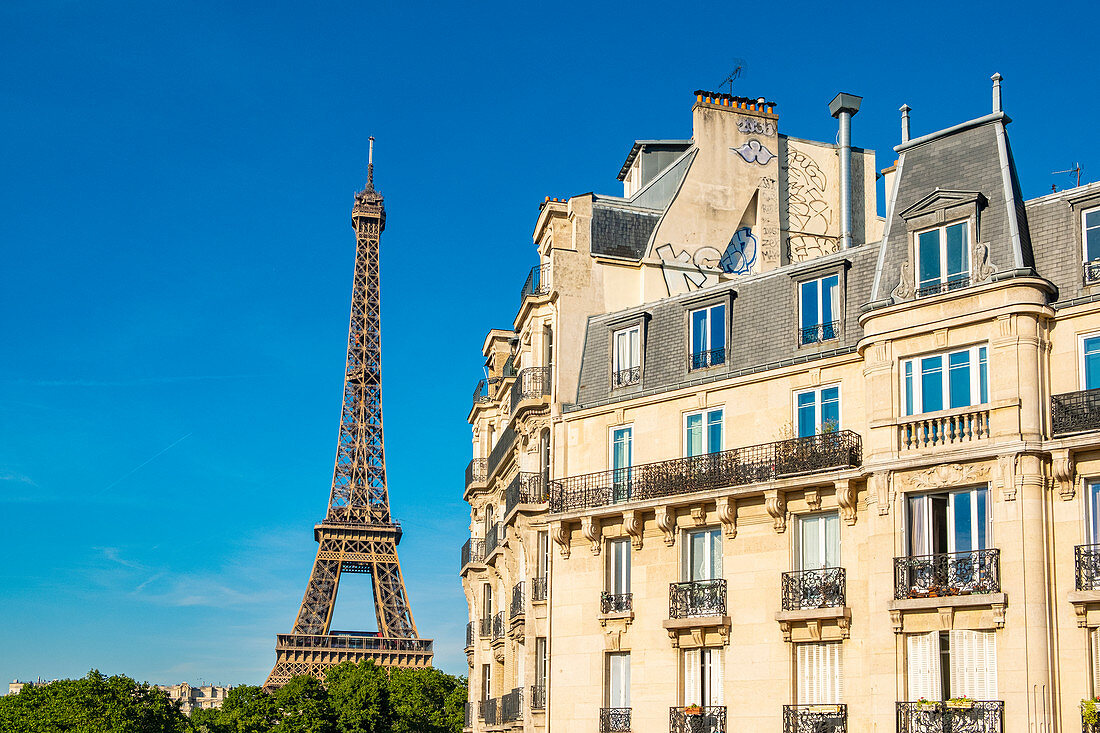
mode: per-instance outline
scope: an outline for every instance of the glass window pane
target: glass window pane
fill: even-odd
[[[988,545],[987,533],[989,521],[987,505],[987,489],[984,488],[975,490],[976,513],[976,525],[975,529],[976,541],[975,549],[986,549]]]
[[[718,530],[712,530],[708,533],[710,546],[710,569],[709,579],[722,578],[722,554],[721,535]]]
[[[722,450],[722,426],[723,412],[720,410],[715,410],[708,413],[707,440],[707,452],[717,452]]]
[[[904,364],[904,382],[906,415],[911,415],[915,414],[913,369],[913,362],[909,361]]]
[[[830,276],[822,280],[821,314],[821,323],[829,323],[838,319],[834,310],[837,300],[838,280],[838,276]]]
[[[969,276],[969,255],[967,237],[967,223],[963,222],[946,227],[947,272],[948,280],[955,280],[964,278]]]
[[[686,421],[685,448],[687,457],[699,455],[703,453],[702,438],[702,414],[693,414],[687,416]]]
[[[691,314],[692,324],[692,353],[700,353],[707,350],[707,314],[704,309],[699,311],[695,311]]]
[[[978,351],[979,353],[979,399],[981,404],[985,404],[989,402],[988,395],[988,376],[987,353],[987,347],[980,347]]]
[[[970,492],[960,492],[952,495],[953,507],[954,539],[953,552],[967,552],[974,549],[972,533],[971,498]]]
[[[1089,511],[1090,515],[1089,520],[1091,535],[1089,539],[1091,544],[1096,544],[1100,543],[1100,483],[1089,483]]]
[[[970,360],[970,351],[951,353],[948,357],[949,367],[949,404],[950,408],[963,407],[971,405],[970,387],[971,385],[969,364]]]
[[[710,337],[710,351],[725,350],[726,332],[725,306],[721,305],[711,308]]]
[[[839,550],[839,517],[835,512],[824,515],[825,540],[824,544],[825,550],[824,559],[825,567],[840,567]]]
[[[701,580],[706,579],[705,574],[705,569],[706,537],[704,532],[695,532],[690,534],[690,562],[689,569],[690,573],[689,580]]]
[[[821,432],[838,429],[840,418],[839,387],[832,387],[821,390],[821,424],[820,428]]]
[[[817,434],[816,412],[815,405],[811,404],[807,405],[800,405],[798,409],[798,437],[808,437]]]
[[[921,233],[918,237],[919,281],[918,286],[923,287],[940,281],[941,273],[939,238],[939,230]]]
[[[936,356],[921,359],[921,393],[922,403],[920,407],[920,412],[932,412],[942,410],[943,406],[942,357]]]
[[[1085,389],[1093,389],[1100,388],[1100,337],[1088,338],[1083,340]]]
[[[806,282],[801,285],[801,328],[807,328],[821,323],[818,317],[818,280]]]
[[[799,538],[800,550],[800,565],[799,569],[804,570],[818,569],[824,566],[824,560],[821,556],[822,542],[822,516],[804,517],[800,522],[800,534]]]

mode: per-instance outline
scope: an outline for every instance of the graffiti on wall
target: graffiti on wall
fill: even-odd
[[[758,243],[756,238],[749,227],[742,227],[735,232],[719,262],[720,269],[724,272],[734,274],[749,274],[756,259],[758,248]]]
[[[826,175],[815,161],[792,145],[788,144],[786,162],[788,173],[788,209],[789,231],[788,254],[792,262],[802,261],[838,251],[839,243],[838,238],[826,235],[832,220],[832,211],[825,197],[828,183]]]
[[[719,280],[719,271],[731,274],[751,274],[759,249],[758,240],[749,227],[742,227],[736,231],[722,253],[710,246],[699,247],[692,256],[686,249],[678,251],[669,243],[657,247],[655,251],[661,261],[662,272],[669,295],[675,295],[715,285]]]
[[[758,140],[752,139],[735,148],[730,148],[730,150],[739,154],[747,163],[757,163],[764,166],[776,156],[765,146]]]
[[[737,127],[740,132],[744,134],[761,134],[767,136],[771,136],[775,134],[775,127],[774,123],[768,120],[764,120],[750,117],[739,117],[737,121]]]

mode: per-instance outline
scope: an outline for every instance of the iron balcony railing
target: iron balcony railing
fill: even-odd
[[[628,707],[624,708],[600,708],[599,733],[611,733],[627,731],[631,731],[631,708]]]
[[[1088,590],[1100,590],[1100,544],[1075,546],[1075,572],[1076,580],[1075,589],[1079,591]]]
[[[510,619],[514,619],[525,612],[525,607],[524,594],[525,586],[524,581],[520,581],[513,586],[510,607]]]
[[[1052,395],[1051,404],[1052,434],[1058,436],[1100,429],[1100,388],[1067,393]]]
[[[314,648],[392,652],[417,652],[430,653],[432,649],[432,640],[413,638],[401,638],[374,636],[354,632],[334,631],[326,635],[296,634],[277,634],[277,649]]]
[[[480,702],[480,716],[487,726],[494,726],[499,724],[498,717],[498,699],[494,698],[485,699]]]
[[[544,576],[538,576],[531,579],[531,597],[532,601],[546,601],[548,589],[548,577]]]
[[[819,608],[841,607],[845,605],[846,578],[844,568],[823,568],[817,569],[787,572],[782,574],[782,610],[790,611]]]
[[[689,370],[696,370],[721,365],[726,363],[726,354],[725,349],[715,349],[711,350],[700,351],[689,354]]]
[[[840,321],[836,320],[831,322],[816,324],[799,329],[799,345],[807,345],[837,339],[839,336]]]
[[[466,469],[465,480],[465,485],[468,489],[474,482],[483,483],[487,480],[487,474],[488,460],[484,458],[477,458],[470,461]]]
[[[711,616],[722,616],[726,614],[726,580],[718,577],[717,579],[690,581],[670,584],[669,607],[669,619]]]
[[[601,593],[601,613],[605,614],[632,611],[632,593],[613,594],[605,591]]]
[[[895,558],[895,599],[923,598],[999,592],[999,549],[985,549],[972,551]]]
[[[500,545],[505,539],[506,528],[501,522],[494,522],[491,526],[488,534],[485,540],[485,544],[484,557],[487,559]]]
[[[472,647],[474,643],[474,639],[475,635],[474,630],[474,622],[468,622],[466,629],[466,639],[465,646],[467,649]]]
[[[521,290],[521,301],[530,296],[544,295],[549,293],[549,265],[537,265],[532,268]]]
[[[484,541],[480,539],[471,538],[462,546],[461,553],[461,561],[460,570],[472,563],[479,563],[483,561],[485,557],[485,550]]]
[[[641,366],[634,366],[611,372],[611,385],[612,389],[636,384],[641,381]]]
[[[967,702],[932,701],[897,702],[897,733],[1001,733],[1003,725],[1004,701],[992,701],[976,700]]]
[[[847,733],[847,706],[842,703],[832,705],[783,705],[783,733]]]
[[[537,684],[530,687],[530,708],[533,710],[545,710],[545,685],[541,684]]]
[[[1094,261],[1090,262],[1085,262],[1083,266],[1083,280],[1085,284],[1092,284],[1100,281],[1100,261]]]
[[[501,432],[495,445],[490,452],[487,465],[487,475],[492,474],[504,458],[509,455],[515,444],[517,435],[512,424],[508,424]]]
[[[503,638],[505,634],[504,613],[505,612],[501,611],[495,614],[493,618],[492,640],[496,641]]]
[[[493,621],[491,617],[488,617],[480,619],[479,624],[480,625],[479,632],[480,638],[490,638],[492,634]]]
[[[520,370],[510,389],[510,411],[514,412],[522,400],[535,399],[551,395],[551,367],[528,367]]]
[[[956,277],[943,282],[935,283],[916,289],[916,297],[921,298],[953,291],[964,288],[969,286],[971,281],[969,276]]]
[[[696,706],[692,707],[670,707],[670,733],[727,733],[727,715],[725,706]]]
[[[507,723],[522,720],[522,706],[523,692],[522,688],[516,688],[501,697],[501,723]]]
[[[503,381],[503,377],[491,377],[479,380],[473,392],[472,400],[474,404],[481,404],[491,402],[493,398],[494,386]]]
[[[531,472],[519,472],[511,481],[505,491],[505,516],[510,515],[514,508],[521,504],[536,504],[545,503],[548,499],[546,484],[543,474]]]
[[[553,513],[609,505],[625,501],[650,499],[693,493],[773,480],[785,476],[860,466],[861,460],[861,438],[855,431],[843,430],[686,458],[675,459],[551,480],[549,508]]]

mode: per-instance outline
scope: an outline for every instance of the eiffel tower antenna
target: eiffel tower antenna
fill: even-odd
[[[297,675],[307,674],[322,680],[327,669],[342,662],[370,659],[385,667],[429,667],[433,658],[432,640],[419,638],[410,608],[396,549],[402,535],[401,525],[391,519],[384,456],[381,387],[380,293],[379,243],[386,220],[383,197],[373,186],[373,136],[368,159],[368,180],[364,189],[355,195],[351,218],[356,235],[356,253],[342,410],[336,459],[326,518],[313,528],[318,551],[292,633],[276,636],[276,662],[264,688],[278,688]],[[331,621],[342,573],[368,573],[372,579],[377,632],[331,630]]]

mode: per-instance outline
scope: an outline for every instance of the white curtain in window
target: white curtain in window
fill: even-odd
[[[796,645],[797,700],[799,704],[839,704],[842,700],[842,679],[841,644],[837,641],[823,643],[805,643]]]
[[[720,649],[714,648],[701,649],[701,656],[702,666],[701,673],[704,677],[705,685],[702,705],[707,706],[719,706],[723,704],[723,683],[722,654]]]
[[[609,680],[608,699],[609,707],[618,708],[630,708],[630,653],[615,653],[609,655]]]
[[[996,635],[991,631],[953,630],[949,632],[950,673],[951,697],[965,696],[978,700],[997,700]]]
[[[912,634],[907,636],[907,658],[908,700],[914,701],[924,698],[930,700],[942,700],[942,690],[940,664],[939,632],[930,632],[925,634]]]
[[[1092,695],[1100,695],[1100,628],[1092,628],[1089,633],[1090,641],[1090,657],[1092,676]]]
[[[700,667],[700,648],[683,650],[683,702],[684,706],[695,704],[702,704],[699,673]]]

